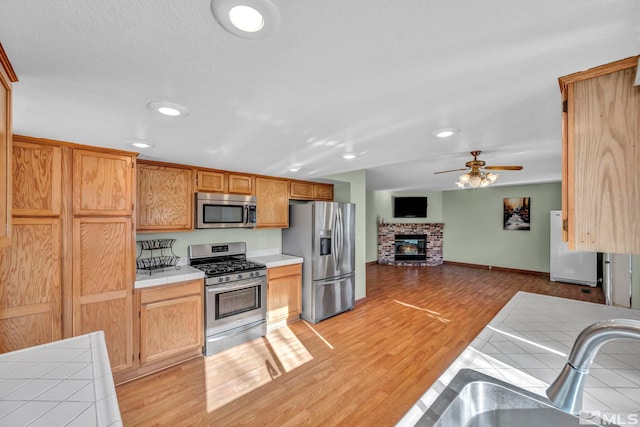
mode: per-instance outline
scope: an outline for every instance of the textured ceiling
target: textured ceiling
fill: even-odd
[[[336,173],[366,169],[368,190],[453,190],[457,173],[434,175],[435,171],[464,167],[471,150],[482,150],[486,164],[523,164],[524,171],[502,173],[497,185],[560,181],[561,134],[558,77],[640,53],[640,2],[636,0],[491,1],[449,0],[418,1],[354,0],[345,1],[273,0],[282,18],[279,30],[268,39],[248,40],[227,33],[212,16],[209,0],[85,0],[1,0],[0,5],[0,39],[20,80],[14,86],[14,133],[128,150],[127,140],[146,139],[157,146],[141,152],[140,158],[312,180]],[[158,116],[145,107],[149,101],[165,100],[188,106],[190,115],[180,118]],[[448,139],[435,139],[431,131],[443,127],[459,127],[463,132]],[[349,162],[339,156],[347,150],[361,154]],[[297,173],[287,171],[294,164],[302,167]]]

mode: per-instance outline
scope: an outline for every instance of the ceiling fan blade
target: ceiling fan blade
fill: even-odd
[[[467,168],[460,168],[462,169],[457,169],[442,171],[436,172],[433,174],[439,174],[452,172],[461,171],[466,171],[469,169]]]
[[[521,170],[524,168],[521,166],[485,166],[484,169],[491,170]]]

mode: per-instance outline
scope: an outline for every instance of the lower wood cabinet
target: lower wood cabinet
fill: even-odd
[[[132,368],[118,373],[114,373],[114,383],[119,384],[150,374],[195,357],[201,357],[204,343],[204,279],[197,279],[173,284],[144,288],[135,290],[134,305],[137,313],[134,317],[133,331],[136,357]]]
[[[204,339],[203,306],[203,295],[204,287],[202,279],[174,285],[168,285],[152,288],[138,290],[140,305],[140,365],[143,366],[166,359],[191,350],[201,353]]]
[[[267,272],[268,283],[267,298],[267,317],[268,327],[271,329],[299,320],[302,311],[301,294],[302,278],[301,274],[302,270],[301,264],[293,264],[284,266],[269,268]]]

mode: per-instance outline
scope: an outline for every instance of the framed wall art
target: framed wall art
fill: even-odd
[[[515,198],[503,198],[503,230],[530,230],[530,197],[519,197]]]

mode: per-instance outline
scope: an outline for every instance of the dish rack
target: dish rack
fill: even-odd
[[[181,267],[177,265],[180,258],[174,254],[172,247],[176,240],[177,239],[150,239],[136,242],[140,249],[140,253],[136,259],[136,264],[137,270],[148,270],[150,276],[153,271],[160,270],[170,267],[174,267],[178,271]],[[147,250],[149,253],[149,257],[141,258]],[[155,251],[160,251],[159,255],[154,255]],[[165,252],[170,251],[170,255]]]

